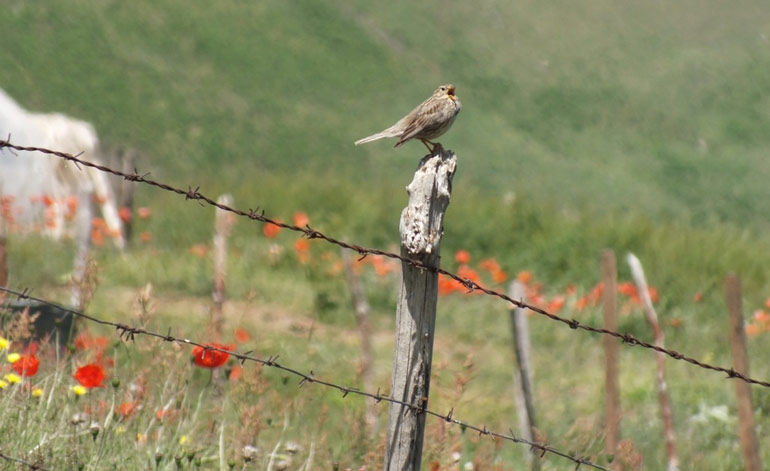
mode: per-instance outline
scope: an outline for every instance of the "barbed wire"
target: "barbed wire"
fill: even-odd
[[[739,379],[748,383],[770,388],[770,382],[754,379],[737,371],[733,368],[725,368],[707,363],[673,350],[644,341],[628,333],[623,333],[584,324],[574,319],[567,319],[520,300],[514,299],[504,293],[484,287],[476,282],[439,267],[428,265],[422,262],[394,253],[345,242],[326,235],[308,225],[301,227],[269,218],[258,207],[247,211],[237,209],[216,201],[200,192],[198,187],[185,190],[148,178],[149,173],[141,175],[137,173],[130,174],[102,165],[86,161],[67,153],[39,147],[18,146],[10,143],[10,136],[5,140],[0,140],[0,149],[5,148],[21,151],[40,152],[58,157],[74,163],[79,169],[81,165],[121,177],[128,181],[142,183],[184,196],[188,200],[195,200],[228,212],[257,221],[270,224],[302,234],[309,239],[319,239],[348,250],[356,252],[363,258],[369,255],[378,255],[398,260],[417,268],[446,276],[458,282],[470,292],[478,291],[490,296],[497,297],[517,307],[528,310],[568,326],[574,330],[580,330],[614,337],[621,340],[625,345],[637,346],[664,354],[676,360],[684,361],[704,369],[725,373],[728,379]]]
[[[6,455],[0,450],[0,459],[3,459],[7,461],[25,466],[33,471],[48,471],[48,469],[39,465],[28,462],[22,459],[13,457]]]
[[[537,443],[515,435],[511,429],[508,434],[495,432],[484,426],[476,426],[453,417],[453,408],[446,415],[426,408],[426,404],[411,404],[383,394],[379,390],[375,393],[365,391],[318,378],[312,370],[307,373],[303,373],[293,368],[279,364],[277,360],[279,356],[270,356],[266,359],[251,356],[251,352],[240,353],[212,345],[198,342],[189,339],[172,336],[170,329],[166,335],[141,328],[104,320],[44,299],[30,295],[28,289],[20,291],[0,286],[0,291],[16,296],[20,300],[29,300],[50,306],[77,317],[103,325],[115,328],[121,340],[134,342],[136,335],[142,335],[159,339],[169,342],[203,348],[206,351],[214,351],[232,355],[242,366],[248,361],[280,370],[300,378],[298,388],[310,383],[315,383],[341,392],[344,398],[351,394],[372,399],[377,403],[386,402],[400,405],[406,408],[408,413],[419,414],[423,413],[477,432],[482,435],[526,445],[534,452],[539,452],[541,458],[550,453],[570,460],[576,464],[576,469],[583,465],[606,471],[607,469],[581,456],[574,456],[554,448],[546,443]]]
[[[128,181],[148,184],[183,196],[188,200],[195,200],[234,214],[264,223],[272,224],[282,228],[301,233],[309,239],[320,239],[337,246],[356,252],[363,258],[369,255],[378,255],[394,259],[421,269],[446,276],[463,285],[469,292],[478,291],[490,296],[497,297],[517,307],[528,310],[568,326],[574,330],[580,330],[615,337],[630,346],[637,346],[664,354],[676,360],[684,361],[704,369],[725,373],[728,379],[739,379],[748,383],[770,388],[770,382],[754,379],[737,371],[707,363],[673,350],[644,341],[630,334],[586,325],[574,319],[567,319],[520,300],[514,299],[504,293],[484,287],[476,282],[439,267],[431,266],[419,261],[394,253],[345,242],[326,235],[308,225],[301,227],[269,218],[258,208],[243,211],[218,202],[199,192],[199,186],[194,189],[190,186],[185,190],[148,178],[148,174],[141,175],[137,173],[130,174],[101,165],[79,159],[79,154],[75,156],[63,152],[37,147],[21,146],[10,144],[10,136],[5,140],[0,140],[0,149],[7,148],[19,151],[35,151],[59,157],[74,163],[78,168],[82,165],[121,177]]]

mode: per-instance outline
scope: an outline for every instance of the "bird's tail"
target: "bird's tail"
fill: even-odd
[[[384,138],[395,137],[400,136],[403,132],[397,124],[393,126],[378,133],[362,138],[355,142],[355,145],[363,144]]]

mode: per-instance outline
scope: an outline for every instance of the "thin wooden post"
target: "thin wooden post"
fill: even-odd
[[[211,313],[211,323],[215,337],[221,338],[223,323],[223,306],[225,297],[226,283],[227,259],[227,239],[231,232],[234,219],[232,214],[217,208],[215,215],[215,233],[213,239],[214,274],[212,295],[213,305]],[[228,206],[233,206],[233,199],[231,195],[226,194],[221,196],[216,200],[220,204]]]
[[[7,249],[7,224],[3,215],[4,214],[0,214],[0,287],[4,287],[8,285]]]
[[[71,305],[80,310],[84,310],[88,295],[86,292],[88,290],[86,278],[91,251],[92,233],[92,223],[94,215],[94,203],[93,192],[89,189],[83,189],[78,196],[79,202],[76,217],[76,251],[73,266],[73,270],[71,300]]]
[[[527,315],[524,309],[515,306],[510,312],[511,325],[516,365],[514,376],[516,387],[516,403],[520,426],[520,432],[525,439],[533,442],[537,439],[536,419],[532,386],[531,347]],[[510,284],[509,295],[513,300],[525,301],[525,287],[520,281],[515,280]],[[527,462],[531,465],[532,471],[537,471],[541,468],[536,449],[531,449],[532,453],[526,455]]]
[[[349,251],[341,248],[341,255],[345,271],[347,283],[350,291],[360,338],[361,360],[360,368],[363,390],[372,391],[374,386],[373,367],[373,358],[371,342],[371,331],[369,317],[369,306],[359,277],[355,272]],[[366,409],[365,422],[368,438],[374,438],[377,427],[376,403],[369,401]]]
[[[403,261],[396,318],[396,335],[390,397],[410,405],[390,404],[384,471],[418,471],[420,466],[426,415],[419,409],[427,407],[428,401],[438,287],[438,277],[437,273],[415,267]],[[440,243],[443,232],[443,217],[450,200],[452,179],[456,166],[456,156],[452,153],[441,149],[437,154],[426,157],[421,161],[412,181],[406,188],[409,195],[409,204],[402,212],[400,222],[401,247],[400,252],[404,257],[429,266],[439,266]]]
[[[667,455],[667,471],[678,471],[678,460],[672,410],[665,375],[665,354],[656,351],[656,377],[664,429]],[[653,330],[655,346],[664,347],[664,335],[658,321],[658,317],[652,303],[643,269],[640,261],[633,253],[627,253],[627,260],[639,294],[644,306],[645,315]]]
[[[742,295],[740,278],[734,274],[730,274],[726,277],[725,285],[730,327],[730,336],[733,360],[733,367],[735,371],[744,375],[749,376],[749,363],[744,322],[742,311]],[[736,387],[736,397],[739,419],[739,436],[745,464],[747,471],[762,471],[762,467],[752,405],[751,387],[747,382],[735,380],[734,383]]]
[[[616,455],[620,437],[620,422],[621,418],[619,377],[619,362],[618,357],[619,345],[616,339],[606,335],[604,339],[605,363],[605,454]],[[609,248],[602,252],[601,258],[602,270],[603,294],[604,328],[608,330],[617,331],[617,274],[615,252]],[[614,459],[612,469],[618,469],[618,461]]]
[[[136,186],[132,181],[122,178],[119,183],[118,208],[127,208],[132,215],[133,213],[133,208],[134,190]],[[137,153],[135,149],[129,148],[128,150],[119,150],[119,154],[120,163],[123,173],[130,174],[134,174],[136,167],[136,161]],[[133,221],[129,217],[124,223],[124,234],[126,242],[130,243],[132,236]]]

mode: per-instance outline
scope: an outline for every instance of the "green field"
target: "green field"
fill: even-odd
[[[484,258],[495,258],[511,276],[531,270],[549,299],[576,286],[561,315],[600,326],[600,309],[574,310],[574,301],[598,283],[600,250],[614,248],[622,281],[631,278],[622,258],[626,251],[637,253],[660,297],[657,307],[671,349],[729,368],[723,277],[731,270],[742,275],[746,319],[770,296],[767,180],[770,176],[770,9],[759,0],[659,2],[466,2],[328,2],[264,0],[260,2],[41,1],[8,0],[0,5],[0,86],[31,111],[59,111],[94,124],[105,148],[132,147],[140,152],[138,171],[179,187],[197,187],[208,196],[231,192],[239,209],[259,207],[269,216],[290,221],[294,212],[306,211],[314,228],[355,243],[395,250],[404,190],[425,148],[414,142],[395,149],[386,140],[355,148],[352,141],[391,125],[442,83],[453,82],[464,107],[452,130],[440,140],[459,157],[443,243],[445,266],[455,270],[454,251],[469,250],[474,268]],[[291,233],[265,240],[261,225],[243,220],[234,227],[228,285],[228,327],[245,326],[255,339],[248,348],[347,383],[356,383],[357,336],[344,279],[326,273],[338,255],[336,248],[313,241],[311,265],[296,263]],[[191,318],[178,334],[201,339],[210,302],[211,260],[191,255],[190,248],[211,241],[212,210],[149,187],[138,187],[138,205],[151,208],[153,216],[136,224],[153,237],[120,255],[106,247],[95,250],[99,281],[89,313],[134,321],[133,297],[140,288],[152,282],[159,307],[150,325],[162,332]],[[511,387],[512,359],[505,303],[454,293],[439,300],[435,380],[430,405],[443,412],[454,406],[458,418],[504,432],[516,422]],[[219,455],[235,458],[249,437],[235,425],[250,401],[244,388],[208,382],[182,351],[164,352],[165,344],[136,339],[141,353],[118,345],[114,376],[129,384],[145,355],[161,355],[164,367],[192,386],[179,400],[185,410],[203,409],[156,445],[140,446],[117,433],[104,439],[114,456],[87,461],[92,443],[52,440],[46,464],[106,469],[123,460],[142,470],[162,445],[166,458],[179,451],[178,436],[190,434],[204,458],[202,469],[219,469]],[[556,448],[590,456],[604,465],[602,339],[532,317],[535,379],[543,435]],[[289,439],[302,444],[297,470],[315,442],[317,468],[380,467],[382,439],[368,440],[359,429],[363,401],[288,387],[281,375],[265,371],[252,385],[261,391],[260,432],[253,437],[264,459],[236,466],[262,470],[275,443]],[[742,466],[733,383],[682,362],[667,361],[681,466],[685,470],[737,469]],[[666,457],[655,388],[653,352],[622,348],[623,433],[643,457],[645,469],[663,469]],[[38,294],[65,301],[73,244],[9,237],[11,286],[35,288]],[[450,448],[481,469],[521,469],[526,449],[429,423],[425,462],[452,468]],[[365,278],[377,330],[375,346],[377,383],[389,385],[396,275],[381,278],[368,271]],[[0,416],[0,451],[10,455],[30,451],[48,430],[38,425],[21,434],[10,406]],[[770,379],[768,334],[750,336],[752,377]],[[125,426],[134,434],[153,428],[151,406],[168,400],[168,385],[147,395],[148,407]],[[753,387],[760,442],[769,440],[770,398],[764,388]],[[37,413],[61,425],[81,403],[59,397]],[[652,335],[637,307],[621,318],[621,328],[649,341]],[[47,386],[66,388],[68,372],[81,354],[45,370]],[[216,402],[223,399],[226,420],[220,447]],[[726,405],[728,418],[703,418],[703,412]],[[570,463],[552,456],[545,469],[562,469]],[[467,373],[471,381],[459,392],[456,379]],[[284,249],[278,257],[269,256],[271,246]],[[98,391],[108,403],[112,389]],[[157,466],[175,469],[169,458]],[[285,415],[292,425],[281,434]]]

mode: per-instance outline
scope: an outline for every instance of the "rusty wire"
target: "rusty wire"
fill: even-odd
[[[0,458],[9,462],[19,464],[25,466],[33,471],[48,471],[48,469],[39,465],[28,462],[22,459],[13,457],[6,455],[0,450]]]
[[[309,239],[320,239],[343,248],[357,252],[362,258],[372,254],[399,260],[417,268],[446,276],[460,283],[470,292],[479,291],[487,295],[500,298],[519,308],[526,309],[555,321],[565,324],[574,330],[581,330],[614,337],[621,340],[624,344],[649,349],[666,355],[676,360],[684,361],[704,369],[725,373],[729,379],[739,379],[748,383],[770,388],[770,382],[754,379],[735,370],[709,364],[676,351],[641,340],[628,333],[622,333],[581,323],[575,319],[567,319],[520,300],[516,300],[501,292],[484,287],[468,278],[464,278],[452,272],[394,253],[345,242],[326,235],[308,225],[301,227],[272,219],[266,216],[257,208],[244,211],[218,202],[199,192],[199,186],[194,189],[190,186],[185,190],[147,178],[149,174],[141,175],[137,173],[130,174],[101,165],[82,160],[70,154],[45,148],[21,146],[10,144],[10,136],[5,140],[0,140],[0,149],[8,148],[20,151],[35,151],[56,156],[74,163],[92,168],[121,177],[129,181],[143,183],[184,196],[188,200],[195,200],[237,215],[297,232],[301,233]]]
[[[148,184],[183,196],[189,200],[195,200],[237,215],[297,232],[301,233],[309,239],[320,239],[343,248],[356,252],[363,258],[369,255],[378,255],[398,260],[417,268],[446,276],[460,283],[470,292],[479,291],[487,295],[497,297],[517,307],[528,310],[568,326],[574,330],[580,330],[615,337],[627,345],[645,348],[664,354],[676,360],[684,361],[704,369],[725,373],[729,379],[739,379],[748,383],[770,388],[770,382],[754,379],[735,370],[709,364],[676,351],[641,340],[628,333],[622,333],[581,323],[575,319],[564,318],[540,308],[512,298],[504,293],[484,287],[473,281],[441,268],[429,265],[398,254],[345,242],[326,235],[308,225],[301,227],[272,219],[266,216],[257,208],[246,211],[234,208],[218,202],[199,192],[199,186],[194,189],[190,186],[185,190],[148,178],[148,174],[141,175],[137,173],[129,174],[98,164],[82,160],[70,154],[45,148],[21,146],[10,144],[10,136],[5,140],[0,140],[0,149],[7,148],[19,151],[35,151],[56,156],[74,163],[78,166],[82,165],[121,177],[128,181]]]
[[[594,463],[582,456],[574,456],[554,448],[546,443],[533,442],[515,435],[512,430],[509,430],[510,435],[489,430],[486,426],[478,426],[453,418],[453,409],[444,414],[427,409],[425,400],[421,404],[411,404],[382,394],[379,388],[376,394],[318,378],[312,370],[307,373],[277,363],[278,355],[270,356],[266,359],[258,358],[250,355],[251,352],[240,353],[211,345],[172,336],[170,330],[166,335],[125,324],[103,320],[50,301],[30,295],[28,289],[20,291],[0,286],[0,291],[16,296],[20,300],[28,300],[51,306],[74,316],[103,325],[113,327],[122,341],[134,341],[137,335],[149,336],[169,342],[203,348],[206,351],[215,351],[234,356],[243,367],[246,360],[289,373],[300,378],[298,387],[302,387],[306,384],[315,383],[341,392],[344,398],[351,394],[373,399],[376,403],[385,402],[397,404],[405,408],[407,413],[419,414],[423,413],[463,427],[493,438],[528,445],[533,452],[538,453],[541,458],[550,453],[570,460],[576,464],[576,470],[583,464],[600,470],[609,471],[604,467]]]

